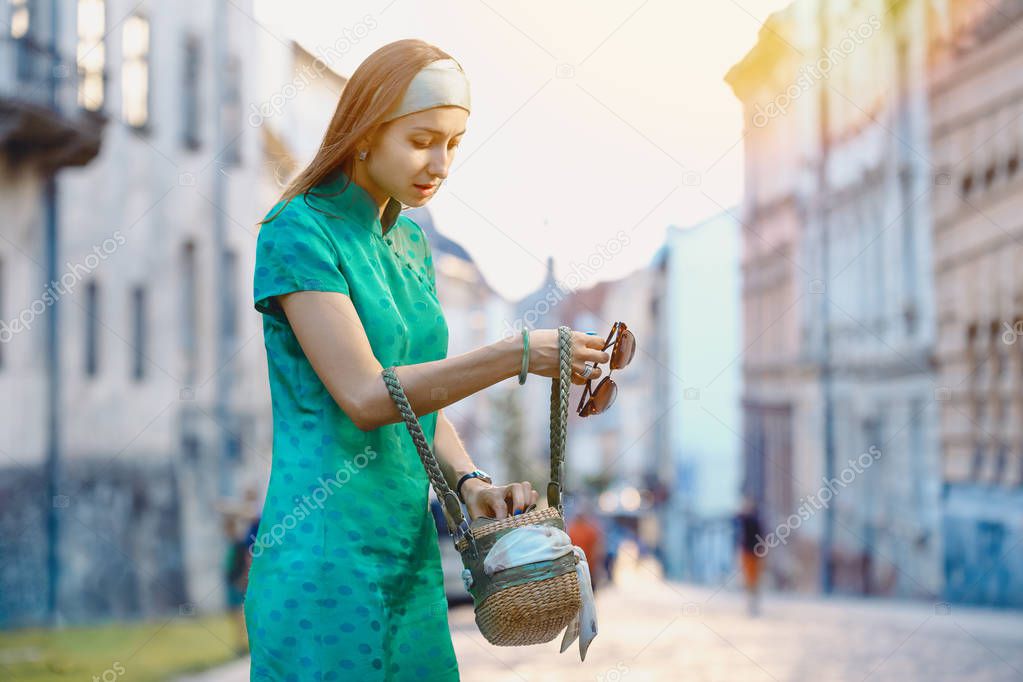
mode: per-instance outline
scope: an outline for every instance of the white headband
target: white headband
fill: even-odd
[[[440,106],[458,106],[471,112],[469,82],[461,67],[452,59],[443,59],[432,62],[420,70],[411,81],[401,101],[381,122],[384,123],[409,114]]]

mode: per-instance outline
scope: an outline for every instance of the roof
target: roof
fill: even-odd
[[[752,88],[762,85],[766,75],[771,73],[782,56],[794,50],[784,36],[792,36],[793,29],[791,12],[793,5],[771,14],[759,29],[757,41],[741,60],[730,68],[724,79],[731,87],[736,96],[741,100],[745,100]]]
[[[426,234],[436,261],[439,254],[448,254],[454,256],[474,265],[473,259],[464,249],[461,245],[437,231],[430,211],[424,207],[415,207],[407,211],[406,215],[419,225]]]

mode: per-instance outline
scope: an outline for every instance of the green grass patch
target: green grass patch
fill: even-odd
[[[234,623],[227,613],[209,616],[179,617],[133,622],[118,622],[92,626],[51,629],[38,628],[0,632],[0,679],[22,682],[39,682],[65,679],[134,682],[157,682],[205,669],[237,658],[238,635]]]

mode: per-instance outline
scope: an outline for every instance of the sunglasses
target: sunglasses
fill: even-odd
[[[636,348],[636,339],[624,322],[619,321],[614,323],[602,349],[606,351],[610,347],[614,346],[610,356],[610,370],[607,376],[600,381],[594,389],[591,380],[587,381],[577,409],[579,416],[584,417],[604,413],[614,402],[617,395],[617,387],[610,375],[610,371],[624,368],[630,363],[634,356]]]

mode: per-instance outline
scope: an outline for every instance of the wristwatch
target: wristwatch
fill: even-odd
[[[473,478],[477,478],[482,480],[489,484],[493,483],[492,478],[484,470],[477,469],[464,475],[459,479],[456,485],[456,494],[460,501],[465,505],[465,501],[460,492],[463,484],[468,480]]]

